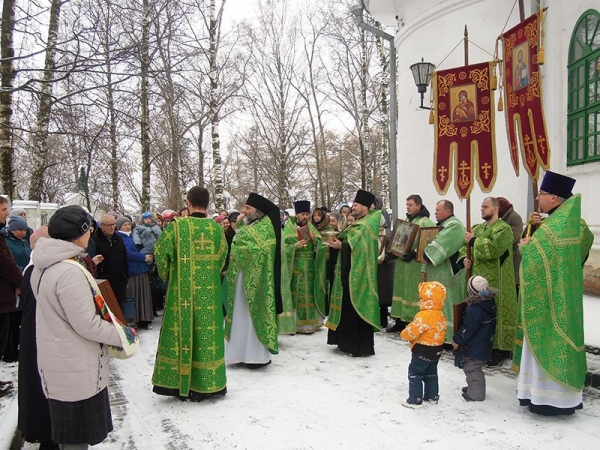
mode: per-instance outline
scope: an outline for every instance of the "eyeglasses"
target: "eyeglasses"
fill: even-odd
[[[111,227],[115,227],[116,225],[116,223],[107,224],[101,223],[102,226]]]
[[[538,196],[547,195],[554,195],[554,194],[546,192],[540,191],[539,193],[538,191]]]

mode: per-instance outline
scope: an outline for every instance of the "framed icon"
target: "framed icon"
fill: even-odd
[[[420,230],[419,243],[418,243],[416,260],[422,263],[426,262],[423,257],[424,251],[428,244],[432,242],[443,227],[436,226],[434,227],[421,227]]]
[[[396,219],[392,233],[387,245],[387,251],[399,257],[411,252],[415,238],[419,230],[419,225],[400,219]]]

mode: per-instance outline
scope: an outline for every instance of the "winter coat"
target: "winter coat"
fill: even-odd
[[[12,232],[10,232],[6,227],[2,231],[6,242],[14,258],[15,262],[22,272],[29,263],[31,249],[28,235],[21,239],[17,239]]]
[[[401,333],[401,338],[410,342],[412,352],[418,356],[422,356],[429,360],[434,361],[439,360],[446,334],[447,323],[443,313],[443,301],[421,300],[419,302],[420,310]]]
[[[145,254],[141,253],[135,245],[131,235],[128,235],[119,231],[117,232],[122,238],[126,248],[128,263],[128,273],[129,277],[149,272],[150,267],[145,261]]]
[[[512,205],[510,205],[506,212],[502,215],[501,219],[505,222],[510,226],[513,233],[513,255],[515,274],[515,278],[519,283],[519,269],[521,261],[521,254],[519,249],[518,244],[522,236],[523,230],[523,221],[521,217],[514,209]]]
[[[134,244],[140,248],[140,252],[145,255],[146,254],[154,254],[154,246],[163,231],[153,221],[151,225],[144,224],[140,224],[133,229],[131,234]]]
[[[0,233],[0,314],[14,312],[16,309],[16,300],[15,289],[20,287],[22,279],[22,272],[14,261],[13,256],[5,240],[3,233]]]
[[[108,280],[118,301],[123,302],[127,299],[126,292],[128,281],[128,264],[127,251],[121,235],[116,232],[112,234],[110,238],[104,234],[101,229],[97,229],[92,236],[96,246],[96,255],[101,255],[105,258],[96,268],[98,278]]]
[[[481,295],[468,298],[463,320],[463,324],[453,337],[454,342],[460,346],[464,357],[469,357],[477,360],[486,361],[491,357],[496,326],[496,316],[495,295],[489,293]]]
[[[107,387],[109,376],[109,361],[106,344],[117,346],[121,345],[120,339],[114,326],[109,322],[102,319],[96,307],[91,287],[83,270],[64,261],[80,254],[84,250],[70,242],[47,238],[40,238],[32,257],[34,268],[31,278],[32,291],[37,300],[36,313],[36,337],[39,373],[46,398],[69,402],[79,401],[90,398]]]

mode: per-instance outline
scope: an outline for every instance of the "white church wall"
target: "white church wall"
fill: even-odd
[[[496,39],[500,34],[516,25],[519,21],[518,6],[509,17],[513,3],[505,0],[370,0],[368,7],[376,19],[398,29],[395,40],[398,57],[398,176],[400,211],[404,210],[404,198],[413,193],[421,194],[427,207],[432,211],[438,198],[447,198],[455,203],[457,216],[464,220],[466,213],[465,202],[460,202],[452,186],[445,196],[439,195],[434,188],[432,180],[434,129],[428,122],[428,111],[417,109],[421,101],[408,66],[423,59],[439,66],[441,70],[464,64],[462,39],[465,23],[469,32],[469,63],[476,63],[491,60]],[[600,186],[600,162],[572,167],[566,166],[567,130],[567,69],[569,45],[572,33],[578,19],[588,9],[600,10],[597,0],[547,0],[542,3],[549,8],[545,24],[545,45],[546,62],[542,69],[543,101],[551,153],[550,168],[578,179],[575,191],[582,194],[582,214],[597,238],[587,266],[600,268],[600,213],[594,191]],[[512,203],[525,221],[531,202],[530,182],[520,161],[520,176],[516,176],[509,158],[504,112],[496,112],[496,137],[498,172],[497,181],[490,195],[507,197]],[[471,223],[480,223],[479,206],[485,195],[477,185],[473,191],[471,202]],[[525,16],[532,13],[532,2],[525,1]],[[429,88],[424,103],[429,105]],[[447,56],[457,44],[457,48]]]

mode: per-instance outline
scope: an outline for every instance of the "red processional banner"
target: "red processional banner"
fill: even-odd
[[[521,151],[524,166],[532,179],[537,180],[540,167],[548,170],[550,154],[542,104],[542,88],[540,68],[538,62],[539,40],[539,23],[538,16],[536,13],[507,32],[502,36],[503,48],[503,57],[502,74],[506,103],[506,117],[507,131],[512,164],[517,175],[519,174],[519,148]]]
[[[456,191],[461,199],[468,198],[473,188],[473,180],[476,178],[483,192],[490,192],[495,182],[497,170],[495,146],[494,119],[494,99],[491,82],[493,62],[483,63],[434,72],[433,76],[435,127],[434,183],[439,194],[446,194],[454,175]]]

